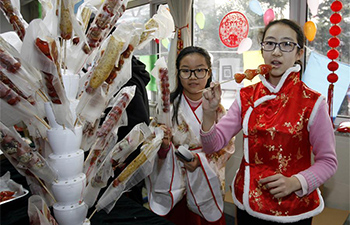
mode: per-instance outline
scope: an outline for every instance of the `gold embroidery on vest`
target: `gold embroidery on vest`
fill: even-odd
[[[289,161],[291,161],[291,156],[285,156],[281,153],[283,153],[283,149],[281,145],[280,145],[277,153],[271,157],[271,160],[276,159],[277,159],[279,164],[278,169],[277,171],[276,169],[276,173],[282,173],[282,171],[287,171],[287,169]]]
[[[265,123],[261,123],[261,120],[264,115],[259,115],[256,120],[256,126],[261,128],[262,127],[266,126],[265,125]]]
[[[311,96],[311,94],[307,94],[304,89],[303,91],[303,93],[302,97],[305,98],[310,98]]]
[[[249,192],[249,197],[252,202],[257,204],[259,208],[260,211],[263,207],[263,205],[262,201],[260,197],[262,194],[262,192],[260,188],[254,188],[256,189]]]
[[[264,148],[265,147],[270,151],[274,151],[275,150],[275,146],[273,145],[268,145],[264,144]]]
[[[310,203],[310,199],[306,197],[303,197],[299,200],[302,202],[303,202],[308,206]]]
[[[273,127],[266,129],[267,133],[268,131],[271,136],[271,138],[273,141],[276,133],[276,128],[274,127]]]
[[[270,212],[276,216],[281,216],[283,213],[281,211],[275,210],[277,211],[273,210],[270,210]]]
[[[299,120],[294,127],[292,126],[290,122],[285,122],[284,126],[285,126],[290,129],[287,130],[291,133],[289,134],[294,134],[293,137],[293,138],[298,137],[300,142],[301,140],[302,142],[302,131],[304,126],[304,122],[307,122],[308,120],[308,118],[305,118],[304,113],[305,115],[306,108],[304,108],[301,114],[298,115],[300,116]]]
[[[299,81],[299,77],[297,76],[293,76],[295,77],[292,77],[294,85],[298,83]]]
[[[255,164],[263,164],[263,163],[262,159],[259,159],[258,154],[256,151],[255,156]]]
[[[282,103],[283,103],[281,108],[284,108],[288,102],[289,101],[289,97],[283,93],[278,97],[281,99]]]

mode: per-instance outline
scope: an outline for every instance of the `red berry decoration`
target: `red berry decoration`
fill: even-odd
[[[330,20],[331,23],[336,24],[340,23],[342,18],[340,14],[336,13],[335,13],[331,15]]]
[[[331,9],[332,11],[337,12],[341,10],[343,6],[341,1],[334,1],[331,5]]]
[[[336,36],[340,34],[341,33],[341,29],[338,25],[334,25],[329,29],[329,33],[333,36]]]
[[[338,36],[341,32],[342,31],[341,27],[337,25],[341,22],[342,18],[342,16],[338,13],[342,8],[343,6],[341,1],[340,0],[336,0],[331,4],[330,8],[334,13],[330,17],[330,21],[333,25],[330,27],[329,32],[333,37],[332,37],[328,40],[328,44],[331,48],[327,53],[327,57],[332,60],[330,61],[327,67],[329,71],[333,71],[327,77],[327,81],[331,83],[328,88],[328,97],[327,101],[329,108],[329,114],[332,119],[333,115],[332,108],[333,103],[334,89],[334,83],[337,82],[338,78],[337,74],[333,73],[340,67],[338,63],[333,60],[337,59],[339,56],[339,52],[335,48],[339,46],[340,44],[340,40],[335,36]]]
[[[336,59],[337,57],[338,59],[339,54],[338,50],[334,49],[332,49],[327,52],[327,57],[332,60]]]
[[[337,62],[333,61],[332,61],[328,64],[328,68],[329,70],[334,72],[335,71],[339,68],[339,64]]]
[[[338,78],[337,74],[333,73],[330,73],[327,77],[328,82],[333,83],[337,82]]]
[[[333,37],[328,40],[328,44],[331,48],[335,48],[339,46],[340,42],[339,38],[335,37]]]

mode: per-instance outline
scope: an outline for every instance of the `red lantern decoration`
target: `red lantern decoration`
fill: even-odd
[[[332,49],[327,52],[327,57],[332,60],[334,60],[338,58],[339,54],[338,50],[334,49]]]
[[[336,13],[335,13],[331,15],[330,20],[331,23],[336,24],[340,22],[341,22],[342,17],[341,16],[340,14]]]
[[[337,74],[333,73],[331,73],[327,76],[327,80],[331,83],[333,83],[337,82],[338,78]]]
[[[333,37],[328,40],[328,44],[331,48],[335,48],[339,46],[340,42],[339,38],[335,37]]]
[[[339,52],[335,48],[339,46],[340,42],[340,40],[336,37],[340,34],[342,30],[341,29],[337,24],[341,22],[342,18],[342,17],[338,12],[343,8],[342,3],[340,0],[336,0],[331,4],[330,8],[334,13],[330,17],[330,21],[333,25],[330,27],[329,32],[333,37],[332,37],[328,40],[328,44],[331,48],[327,53],[327,57],[332,60],[328,65],[328,69],[333,72],[327,76],[327,81],[331,83],[330,84],[328,88],[328,98],[327,100],[329,108],[329,114],[332,120],[333,97],[334,89],[334,83],[338,81],[338,75],[334,73],[339,67],[338,63],[333,60],[337,59],[339,56]]]
[[[332,26],[329,30],[329,32],[332,36],[336,36],[340,34],[341,32],[341,28],[337,25]]]
[[[343,6],[341,1],[334,1],[331,5],[331,10],[335,12],[339,12],[342,8]]]
[[[329,70],[334,72],[335,71],[339,68],[339,64],[337,62],[333,61],[332,61],[328,64],[328,68]]]

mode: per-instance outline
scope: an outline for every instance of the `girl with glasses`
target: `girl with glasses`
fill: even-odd
[[[205,154],[202,150],[199,133],[202,119],[202,95],[201,90],[209,86],[212,79],[211,68],[211,60],[207,51],[202,48],[191,46],[183,49],[179,54],[176,61],[177,75],[177,86],[175,91],[170,95],[172,122],[172,128],[161,125],[165,133],[161,148],[158,152],[158,158],[154,169],[150,176],[146,179],[146,183],[148,191],[150,209],[157,214],[163,216],[174,223],[180,225],[226,225],[223,209],[224,204],[223,199],[224,190],[225,164],[234,151],[234,147],[233,140],[229,141],[226,147],[212,154]],[[187,161],[175,154],[178,148],[187,145],[193,160]],[[222,117],[225,111],[223,107],[218,106],[216,120]]]
[[[251,224],[298,224],[311,225],[312,217],[320,213],[324,207],[324,203],[318,187],[331,177],[337,170],[337,160],[335,150],[335,138],[332,124],[327,111],[327,104],[323,96],[307,87],[300,79],[301,67],[299,63],[304,51],[304,35],[301,27],[289,19],[274,20],[266,26],[262,36],[261,50],[265,63],[272,66],[270,73],[265,76],[260,76],[261,82],[241,89],[237,98],[230,108],[226,116],[216,123],[215,116],[221,94],[220,85],[211,84],[212,88],[203,92],[203,118],[201,136],[203,151],[210,153],[214,152],[226,144],[228,140],[242,130],[243,134],[243,149],[244,153],[241,164],[232,183],[232,195],[237,208],[237,219],[238,225]],[[312,152],[314,156],[314,164],[312,160]]]

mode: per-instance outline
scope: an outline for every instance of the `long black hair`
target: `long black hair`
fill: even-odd
[[[304,48],[305,40],[304,32],[303,31],[300,25],[295,22],[295,21],[287,19],[281,19],[279,20],[274,20],[272,21],[267,25],[262,33],[262,36],[261,41],[263,41],[265,37],[265,35],[268,29],[272,26],[276,24],[282,24],[288,26],[293,30],[296,32],[297,38],[297,43],[299,44],[300,48],[297,49],[297,52],[301,52],[299,51]],[[297,60],[295,63],[300,65],[301,66],[300,75],[301,77],[303,66],[301,60]],[[261,49],[261,53],[263,50],[264,49]]]
[[[180,80],[179,73],[180,64],[182,59],[187,55],[196,53],[202,55],[205,59],[208,66],[208,69],[211,69],[212,65],[211,62],[211,58],[208,52],[204,49],[200,47],[196,46],[188,46],[190,47],[185,47],[178,55],[176,61],[176,71],[177,69],[176,76],[177,87],[170,95],[170,101],[173,105],[173,112],[172,121],[177,123],[178,125],[178,109],[180,104],[181,98],[181,96],[183,92],[183,87]],[[212,80],[212,76],[210,76],[206,84],[206,87],[209,87]],[[174,100],[179,96],[179,100],[175,103],[174,104]]]

